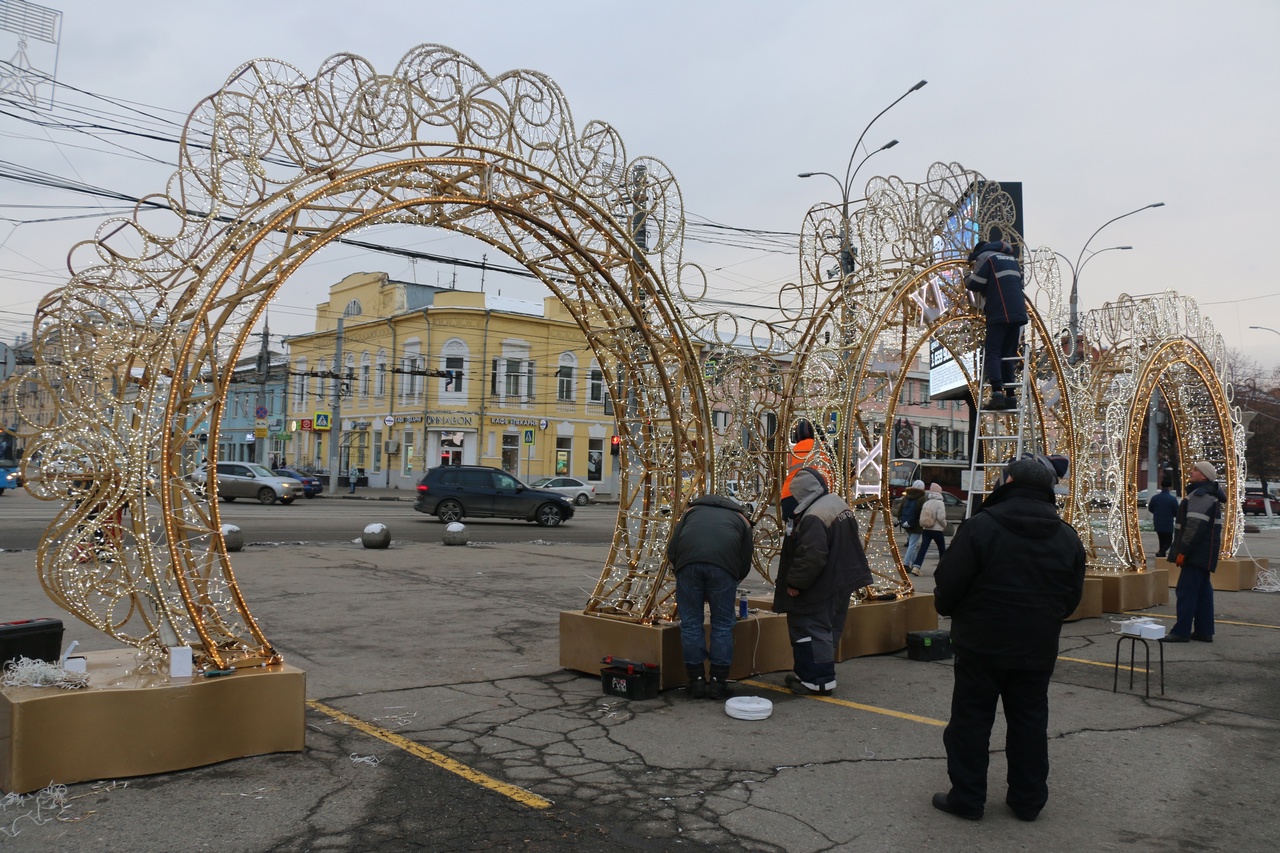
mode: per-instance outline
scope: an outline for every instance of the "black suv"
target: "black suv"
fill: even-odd
[[[414,510],[435,515],[443,522],[457,521],[464,517],[501,517],[535,521],[542,526],[555,526],[573,517],[574,506],[560,493],[528,487],[511,474],[499,469],[480,466],[442,466],[429,470],[418,485]]]

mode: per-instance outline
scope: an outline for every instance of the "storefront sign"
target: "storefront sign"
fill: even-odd
[[[490,417],[489,421],[491,425],[504,426],[538,426],[540,422],[536,419],[526,418]]]
[[[473,426],[474,417],[470,415],[451,415],[447,416],[426,416],[426,422],[428,425],[451,426]]]

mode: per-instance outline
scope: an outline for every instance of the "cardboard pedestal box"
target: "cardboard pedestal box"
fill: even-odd
[[[1071,622],[1086,618],[1100,618],[1103,613],[1103,582],[1099,577],[1086,576],[1084,581],[1082,598],[1075,611],[1063,621]]]
[[[1233,591],[1252,590],[1256,584],[1259,571],[1269,569],[1269,560],[1265,558],[1233,558],[1231,559],[1220,559],[1215,571],[1210,576],[1212,588],[1216,591]],[[1181,570],[1176,564],[1168,563],[1161,559],[1157,563],[1167,567],[1169,588],[1176,587]]]
[[[1162,567],[1144,571],[1130,572],[1115,572],[1089,571],[1086,576],[1100,579],[1103,583],[1102,608],[1105,612],[1124,612],[1144,609],[1169,602],[1167,572]]]
[[[560,666],[593,675],[600,672],[600,660],[606,655],[658,664],[660,691],[687,683],[678,624],[642,625],[574,611],[562,611],[560,621]],[[936,629],[938,624],[932,595],[919,593],[896,601],[851,603],[836,660],[902,650],[905,646],[908,631]],[[754,612],[734,623],[734,657],[730,672],[730,679],[745,679],[755,674],[791,670],[793,662],[785,615],[768,612],[772,599],[751,598],[748,605]],[[709,633],[709,623],[704,621],[704,637]]]
[[[225,676],[170,679],[167,675],[137,674],[134,649],[87,653],[90,687],[76,690],[26,687],[0,687],[0,792],[27,793],[50,785],[170,772],[252,755],[303,750],[305,729],[305,672],[287,665],[247,668]]]

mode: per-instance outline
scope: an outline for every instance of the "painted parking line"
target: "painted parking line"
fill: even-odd
[[[501,794],[530,808],[543,809],[550,807],[552,802],[519,787],[500,781],[451,758],[388,730],[371,724],[314,700],[307,700],[306,704],[313,709],[330,717],[339,722],[354,728],[478,785]]]
[[[939,727],[943,727],[947,725],[946,721],[926,717],[854,702],[830,696],[806,696],[805,698],[878,714]],[[743,680],[738,682],[742,685],[755,687],[793,695],[792,691],[787,687],[754,680]]]
[[[1229,625],[1245,627],[1253,627],[1277,630],[1280,630],[1280,625],[1227,620],[1220,619],[1215,617],[1214,621],[1215,625]],[[1177,618],[1175,614],[1149,614],[1138,611],[1127,611],[1122,615],[1131,615],[1148,616],[1154,618],[1173,620]]]
[[[1064,656],[1058,656],[1057,660],[1091,665],[1109,668],[1116,668],[1115,662],[1105,661],[1097,661],[1077,658]],[[1135,666],[1132,667],[1121,664],[1118,668],[1123,671],[1131,670],[1137,673],[1146,673],[1147,669]]]

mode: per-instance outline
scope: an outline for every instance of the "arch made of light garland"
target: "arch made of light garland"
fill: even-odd
[[[664,591],[662,547],[671,519],[690,494],[670,487],[684,470],[700,489],[714,452],[693,453],[694,436],[710,432],[694,353],[660,269],[678,269],[683,220],[677,185],[658,160],[627,161],[617,133],[597,122],[576,134],[561,93],[547,77],[523,70],[490,79],[464,56],[428,44],[408,54],[394,76],[379,76],[358,57],[334,56],[312,80],[285,65],[263,60],[246,65],[194,112],[184,132],[180,166],[164,195],[150,199],[131,220],[110,220],[95,239],[72,250],[90,253],[91,265],[42,302],[35,321],[37,368],[30,376],[56,400],[49,412],[27,412],[28,450],[44,462],[32,493],[64,504],[36,555],[42,584],[57,604],[120,641],[151,651],[187,642],[212,666],[243,666],[280,659],[250,614],[232,571],[218,513],[215,480],[192,470],[197,432],[214,446],[235,364],[272,297],[309,256],[360,228],[387,223],[432,225],[462,232],[502,249],[533,272],[562,301],[597,357],[610,388],[624,387],[618,424],[623,441],[620,513],[608,561],[587,609],[635,622],[650,619]],[[142,222],[141,212],[154,204],[178,214],[167,233]],[[656,237],[647,253],[632,238],[642,226]],[[621,221],[608,208],[621,197],[629,207]]]
[[[1243,517],[1240,504],[1244,466],[1245,431],[1231,399],[1231,386],[1225,382],[1226,346],[1193,299],[1167,293],[1139,298],[1124,296],[1082,316],[1082,328],[1093,349],[1078,375],[1083,386],[1075,393],[1094,411],[1085,423],[1088,465],[1072,495],[1089,535],[1089,565],[1092,570],[1112,572],[1144,571],[1147,565],[1136,502],[1144,425],[1157,388],[1169,409],[1174,441],[1184,471],[1195,460],[1206,459],[1216,466],[1229,500],[1223,514],[1222,557],[1234,556],[1243,538]]]

